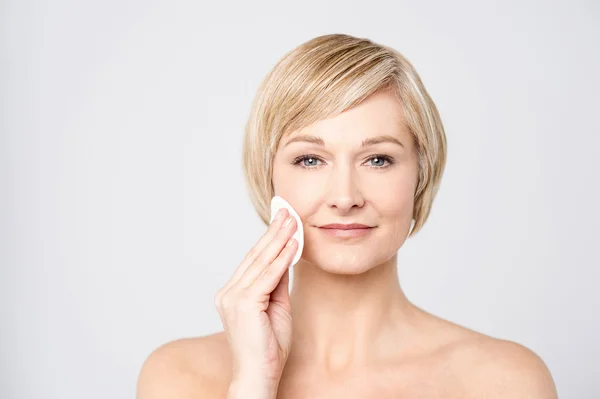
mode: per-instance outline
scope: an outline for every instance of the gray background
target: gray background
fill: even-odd
[[[250,104],[260,81],[283,54],[308,39],[326,33],[346,33],[367,37],[398,49],[413,62],[443,116],[449,144],[447,170],[428,225],[399,251],[400,281],[410,300],[435,314],[484,333],[522,343],[538,353],[552,370],[561,398],[600,398],[600,311],[598,241],[600,225],[598,180],[600,145],[598,116],[600,9],[596,1],[469,1],[335,1],[206,3],[199,1],[11,1],[0,2],[1,63],[0,86],[0,230],[1,398],[132,398],[141,363],[155,347],[174,339],[211,333],[222,329],[212,298],[265,230],[246,196],[241,169],[241,139]]]

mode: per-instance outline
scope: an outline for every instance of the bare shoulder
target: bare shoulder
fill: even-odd
[[[228,388],[230,376],[230,356],[225,336],[223,332],[200,337],[178,339],[165,344],[154,350],[145,361],[139,374],[137,386],[137,399],[154,399],[170,397],[181,399],[188,398],[208,398],[225,397]]]
[[[461,397],[486,398],[492,399],[503,398],[556,399],[557,395],[555,384],[547,366],[540,356],[525,346],[515,342],[494,337],[481,333],[421,310],[428,330],[436,333],[437,350],[433,351],[435,362],[449,371],[457,384],[457,389],[464,393]]]
[[[452,353],[462,370],[461,375],[465,376],[467,384],[473,397],[502,398],[557,399],[557,394],[555,384],[547,366],[540,356],[527,347],[512,341],[498,339],[483,334],[479,334],[453,344]]]

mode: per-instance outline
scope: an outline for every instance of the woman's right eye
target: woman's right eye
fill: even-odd
[[[294,165],[298,165],[299,163],[301,167],[308,169],[312,169],[319,164],[317,162],[321,160],[317,157],[312,155],[304,155],[299,157],[298,157],[291,163]]]

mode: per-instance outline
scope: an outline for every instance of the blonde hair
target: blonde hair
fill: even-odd
[[[396,50],[364,38],[359,38],[344,34],[328,34],[311,39],[285,54],[263,80],[254,99],[246,126],[243,144],[243,170],[252,203],[260,218],[268,226],[270,219],[270,201],[274,194],[272,183],[272,164],[280,139],[287,134],[338,114],[358,104],[379,89],[392,88],[404,108],[405,122],[416,143],[419,161],[418,183],[414,195],[413,227],[409,236],[416,234],[426,222],[439,187],[446,161],[446,137],[439,113],[412,64]]]

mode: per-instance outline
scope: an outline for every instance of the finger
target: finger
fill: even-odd
[[[278,283],[274,290],[272,292],[270,297],[270,301],[278,304],[287,308],[290,301],[289,298],[289,267],[285,267],[284,270],[285,270]],[[265,284],[264,290],[269,289],[269,285]],[[272,269],[278,267],[278,265],[272,265]],[[273,277],[277,280],[277,275]]]
[[[282,208],[282,212],[269,226],[265,233],[251,249],[238,267],[231,278],[223,288],[223,290],[227,290],[232,286],[236,284],[247,269],[256,259],[264,249],[274,238],[277,234],[289,213],[288,209]]]
[[[298,247],[298,243],[293,237],[284,248],[279,255],[271,264],[256,280],[252,288],[262,293],[271,293],[270,301],[286,303],[288,295],[289,269],[295,253]]]
[[[246,288],[250,286],[259,275],[263,273],[265,269],[269,268],[271,264],[279,255],[286,244],[293,235],[297,228],[297,224],[295,220],[291,215],[285,220],[290,222],[281,228],[273,239],[264,249],[254,262],[249,266],[241,277],[238,282],[242,288]]]

